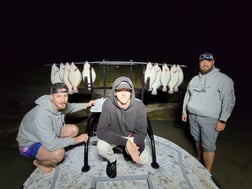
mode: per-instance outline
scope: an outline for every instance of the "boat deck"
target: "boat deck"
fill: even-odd
[[[29,189],[45,188],[50,189],[110,189],[114,188],[119,189],[148,189],[146,188],[155,189],[179,188],[188,189],[200,189],[204,188],[213,189],[218,188],[212,180],[211,175],[204,167],[204,166],[186,151],[177,145],[170,141],[161,137],[154,135],[156,150],[157,161],[160,166],[157,170],[151,166],[151,144],[148,136],[146,139],[146,148],[149,149],[150,155],[149,163],[142,166],[124,160],[122,154],[117,154],[117,177],[112,179],[106,175],[106,168],[107,162],[99,156],[96,146],[97,138],[92,136],[90,139],[89,154],[89,162],[90,170],[86,172],[82,172],[82,168],[84,164],[84,145],[80,145],[68,150],[66,153],[66,157],[62,163],[56,166],[55,172],[48,174],[43,174],[37,167],[24,184],[24,188]]]

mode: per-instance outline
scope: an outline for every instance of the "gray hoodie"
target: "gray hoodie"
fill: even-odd
[[[144,149],[144,141],[147,134],[147,116],[144,104],[139,100],[135,98],[135,94],[134,87],[132,90],[130,106],[126,109],[122,109],[118,106],[117,101],[115,95],[115,89],[117,85],[123,81],[127,81],[132,87],[133,85],[132,81],[126,77],[118,77],[114,82],[112,88],[112,93],[110,97],[103,102],[102,111],[98,124],[97,129],[97,137],[111,144],[115,145],[119,145],[126,146],[127,139],[123,138],[130,136],[134,137],[134,142],[140,147],[139,151],[142,152]]]
[[[66,114],[76,112],[81,110],[87,108],[87,103],[68,103],[66,109],[62,111],[58,111],[52,106],[49,95],[44,95],[36,100],[35,102],[37,105],[32,109],[28,112],[26,114],[22,120],[19,129],[17,136],[17,140],[20,147],[28,146],[36,142],[40,142],[47,150],[52,151],[74,144],[73,138],[60,138],[60,134],[62,126],[65,123],[64,120]]]
[[[222,73],[218,69],[214,67],[210,72],[204,75],[200,73],[192,78],[188,85],[187,90],[184,97],[182,113],[186,113],[187,111],[190,113],[201,116],[216,118],[223,121],[227,121],[231,114],[235,104],[235,100],[234,85],[232,79],[226,75]]]

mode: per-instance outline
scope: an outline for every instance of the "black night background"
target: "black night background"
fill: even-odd
[[[131,2],[122,1],[90,2],[76,1],[71,3],[53,1],[49,3],[26,1],[7,1],[1,3],[1,44],[0,44],[2,72],[4,83],[17,80],[15,74],[25,70],[37,71],[35,69],[43,69],[43,65],[68,61],[70,62],[102,60],[125,60],[162,62],[183,64],[187,65],[187,69],[197,74],[198,68],[197,58],[201,52],[209,51],[215,54],[216,66],[234,79],[237,97],[237,107],[243,108],[242,103],[251,104],[249,97],[249,66],[251,46],[251,27],[249,26],[250,16],[249,6],[240,2],[191,1],[161,2]]]
[[[44,65],[53,63],[110,60],[132,61],[171,63],[186,65],[185,74],[198,74],[198,57],[200,53],[207,51],[214,53],[216,67],[231,77],[235,84],[236,104],[230,120],[235,122],[232,127],[244,127],[244,133],[250,133],[252,129],[250,128],[251,100],[250,90],[251,82],[251,72],[250,65],[252,53],[252,41],[251,12],[249,4],[240,1],[132,1],[54,1],[17,1],[11,0],[0,2],[0,59],[1,71],[0,75],[1,85],[0,101],[2,108],[1,112],[15,109],[15,102],[22,98],[18,95],[25,95],[28,91],[29,85],[33,79],[28,76],[34,76],[38,70],[46,69]],[[14,99],[9,96],[9,92],[16,94]],[[39,80],[38,75],[35,80]]]

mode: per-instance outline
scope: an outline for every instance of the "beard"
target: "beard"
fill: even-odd
[[[57,109],[58,107],[58,111],[61,111],[65,109],[66,107],[66,103],[62,103],[64,104],[58,104]]]
[[[208,68],[202,67],[204,68],[200,68],[200,73],[204,75],[205,74],[209,73],[211,70],[212,72],[212,70],[214,66],[212,66]]]

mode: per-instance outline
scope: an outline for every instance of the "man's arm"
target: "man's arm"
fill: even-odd
[[[222,87],[220,91],[220,93],[222,101],[222,107],[220,116],[219,120],[223,122],[226,122],[230,116],[234,107],[236,99],[235,97],[234,86],[233,81],[231,79],[228,79],[224,80]]]

